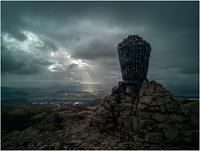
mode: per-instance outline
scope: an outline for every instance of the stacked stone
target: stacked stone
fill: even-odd
[[[110,129],[117,128],[123,131],[133,134],[136,142],[137,142],[138,149],[191,149],[191,145],[194,145],[193,139],[198,139],[195,133],[195,128],[191,125],[191,121],[187,110],[183,110],[174,95],[167,90],[160,84],[154,81],[147,81],[147,80],[142,83],[140,91],[140,99],[138,103],[137,102],[136,88],[134,85],[122,87],[121,93],[120,94],[121,98],[120,103],[116,103],[117,101],[117,97],[118,87],[114,87],[111,95],[105,97],[100,107],[95,114],[92,119],[91,125],[98,127],[100,131],[104,131]]]
[[[143,38],[137,35],[128,35],[128,37],[123,39],[123,41],[119,43],[118,42],[118,47],[127,45],[128,44],[145,44],[149,45],[149,43],[147,41],[143,40]]]
[[[140,96],[141,98],[138,104],[137,108],[137,112],[139,116],[137,116],[138,120],[138,123],[134,123],[138,128],[138,142],[141,142],[141,144],[145,144],[151,149],[158,149],[167,148],[170,146],[176,146],[181,149],[190,149],[192,143],[192,140],[195,136],[195,131],[190,123],[190,119],[187,111],[183,110],[175,97],[160,84],[159,84],[154,81],[144,81],[140,91]]]
[[[97,127],[100,131],[104,131],[115,127],[114,116],[114,107],[116,106],[116,102],[113,100],[116,100],[116,97],[114,96],[109,96],[111,95],[107,96],[106,96],[102,102],[101,105],[94,115],[90,122],[91,125]]]

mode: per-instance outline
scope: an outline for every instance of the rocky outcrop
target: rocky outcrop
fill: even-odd
[[[191,121],[190,117],[187,111],[182,108],[174,95],[167,90],[160,84],[155,81],[147,81],[147,80],[142,83],[140,90],[140,98],[138,103],[137,99],[136,88],[134,85],[130,86],[126,85],[123,86],[120,95],[120,103],[117,103],[117,97],[118,87],[113,87],[111,95],[105,97],[100,108],[94,115],[91,121],[91,125],[98,127],[99,131],[104,131],[115,128],[134,134],[137,144],[142,149],[169,149],[173,146],[178,146],[179,149],[191,149],[191,146],[197,146],[196,142],[198,142],[198,130],[194,126]]]
[[[137,149],[137,147],[133,136],[128,133],[117,131],[115,129],[109,130],[105,132],[100,132],[98,128],[94,127],[88,127],[89,118],[78,120],[66,120],[63,128],[58,130],[50,131],[41,131],[34,127],[30,127],[22,131],[13,131],[9,133],[3,133],[2,138],[1,145],[1,149],[16,150],[76,150],[86,150],[84,149],[93,150],[118,149]]]

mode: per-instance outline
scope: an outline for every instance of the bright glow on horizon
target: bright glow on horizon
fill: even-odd
[[[79,82],[82,84],[102,84],[99,82],[92,82],[87,81],[83,82]]]

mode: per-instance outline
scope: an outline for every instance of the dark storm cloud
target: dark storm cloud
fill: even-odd
[[[149,71],[149,78],[157,80],[167,83],[174,81],[178,83],[182,83],[192,78],[193,80],[193,85],[199,81],[193,77],[198,77],[199,67],[199,5],[198,1],[187,2],[159,1],[128,1],[124,2],[120,1],[112,2],[101,1],[93,2],[80,2],[76,1],[62,2],[3,2],[2,3],[2,40],[2,44],[10,49],[6,52],[2,52],[2,71],[5,72],[19,74],[26,74],[43,73],[41,77],[48,77],[53,81],[56,77],[80,80],[86,78],[93,79],[97,78],[106,81],[116,81],[121,80],[121,76],[116,48],[118,43],[120,42],[130,34],[137,34],[141,36],[151,44],[152,48]],[[19,43],[19,50],[15,51],[11,48],[15,47]],[[12,37],[21,42],[13,44]],[[76,59],[80,59],[83,63],[78,63]],[[7,33],[9,38],[5,39]]]
[[[18,11],[14,11],[14,15],[12,10],[16,10],[16,7],[17,6],[11,5],[9,4],[11,3],[5,3],[5,6],[4,3],[2,3],[2,12],[3,12],[1,17],[2,21],[1,19],[2,29],[2,33],[7,33],[11,36],[17,39],[18,40],[23,41],[27,38],[26,37],[22,32],[22,30],[26,28],[26,23],[20,19],[18,15],[19,15],[18,12],[19,10]],[[18,9],[20,8],[17,8]]]
[[[4,46],[2,46],[1,49],[1,69],[2,73],[20,74],[24,74],[28,75],[40,73],[44,72],[48,66],[53,64],[52,62],[43,58],[33,58],[32,56],[21,50],[11,50],[7,48]]]
[[[112,44],[104,41],[97,38],[94,38],[94,39],[88,42],[89,43],[84,43],[75,49],[74,50],[72,53],[72,57],[76,58],[80,58],[88,60],[93,60],[99,58],[106,58],[104,57],[113,58],[115,56],[116,52],[112,50],[116,49],[114,48]]]
[[[4,46],[2,46],[1,49],[1,71],[4,72],[17,72],[23,68],[26,64],[26,60],[27,62],[26,58],[22,57],[24,58],[20,59],[19,55],[15,53],[14,53],[10,50],[8,49]]]
[[[38,58],[40,57],[36,58],[33,58],[31,61],[32,64],[34,64],[42,66],[48,66],[54,64],[53,62],[43,58]]]

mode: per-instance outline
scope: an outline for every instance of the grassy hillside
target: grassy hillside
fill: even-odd
[[[72,113],[76,114],[80,114],[91,113],[92,110],[88,108],[78,107],[72,107],[66,106],[62,107],[48,106],[28,106],[12,105],[2,104],[1,112],[2,112],[1,118],[2,128],[4,130],[12,131],[13,130],[22,130],[30,126],[37,124],[41,121],[48,115],[54,112],[57,112],[63,114],[63,115],[66,114],[66,115]]]

